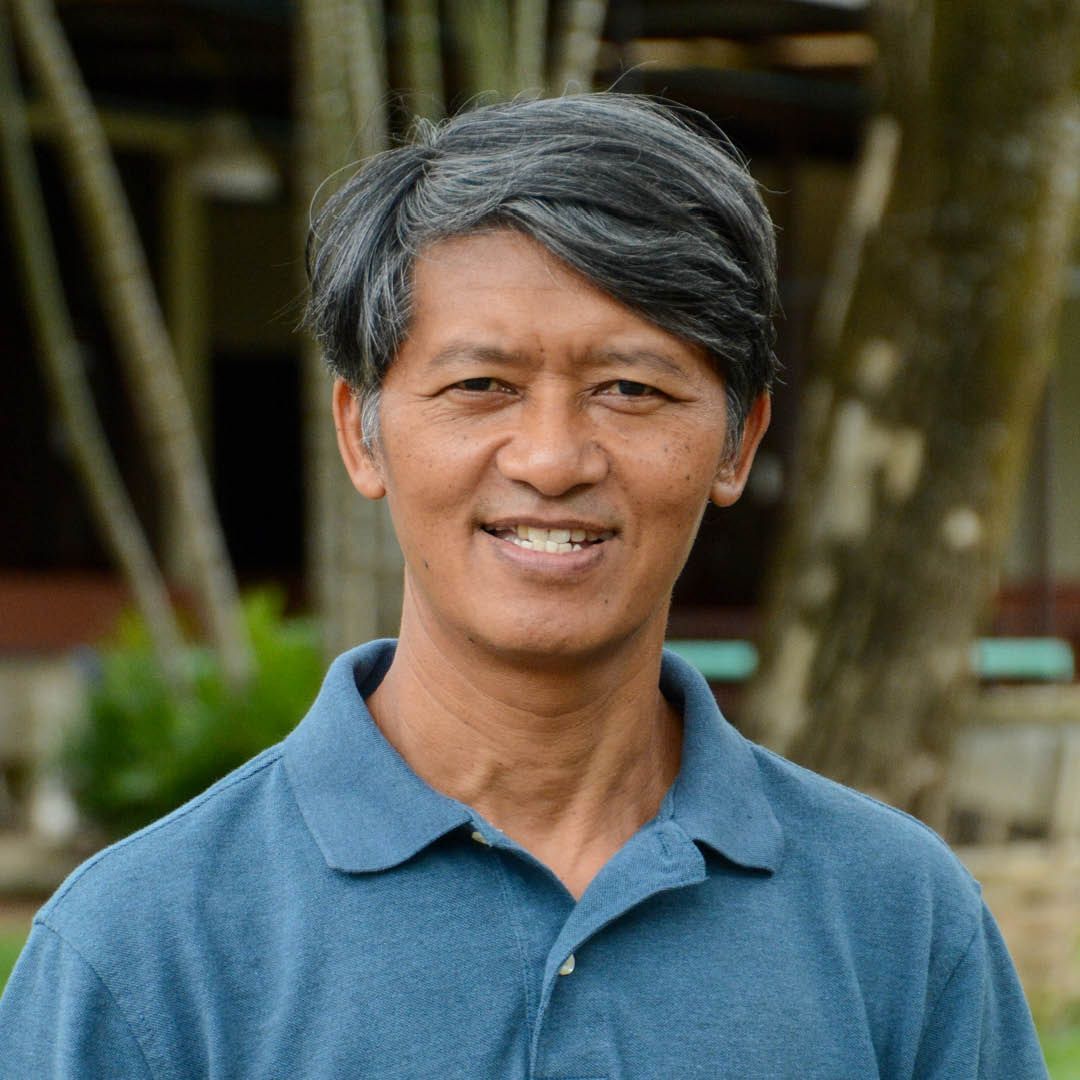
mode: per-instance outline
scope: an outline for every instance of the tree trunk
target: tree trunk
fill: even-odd
[[[849,306],[839,289],[841,312],[822,315],[819,340],[827,344],[840,322],[836,348],[819,360],[806,389],[795,496],[767,603],[761,667],[744,700],[743,723],[749,733],[808,765],[940,823],[941,784],[953,731],[971,682],[969,650],[991,599],[1034,421],[1051,363],[1063,278],[1076,216],[1080,121],[1077,87],[1080,23],[1079,0],[890,0],[879,7],[886,125],[895,120],[901,136],[895,176],[878,230],[867,235]]]
[[[45,203],[40,187],[8,30],[6,12],[0,5],[0,157],[6,182],[9,219],[24,283],[28,313],[38,345],[38,355],[67,438],[72,461],[80,477],[98,530],[122,571],[145,623],[164,675],[180,691],[188,684],[182,637],[165,584],[121,478],[98,417],[70,317],[53,248]]]
[[[330,408],[330,384],[319,349],[309,342],[304,353],[305,425],[307,448],[307,540],[309,579],[321,620],[324,645],[328,657],[367,639],[396,634],[400,620],[402,563],[385,502],[371,503],[353,489],[338,455]],[[324,178],[331,189],[347,176],[349,159],[367,157],[387,146],[386,85],[381,9],[365,0],[308,0],[301,5],[298,32],[298,98],[301,192],[327,195]],[[309,221],[305,196],[302,225],[305,233]]]
[[[13,0],[13,8],[30,64],[59,122],[60,142],[75,203],[87,236],[97,278],[122,359],[125,363],[147,439],[149,453],[156,466],[163,489],[178,502],[177,519],[191,532],[184,546],[191,554],[194,585],[208,633],[219,655],[225,675],[234,686],[246,682],[254,661],[240,609],[236,584],[211,493],[210,484],[170,340],[154,292],[143,252],[101,127],[54,12],[47,0]]]

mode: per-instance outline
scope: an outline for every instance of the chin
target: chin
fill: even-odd
[[[538,669],[578,662],[588,662],[620,647],[634,633],[609,629],[605,631],[577,626],[560,628],[548,625],[541,628],[536,626],[518,627],[513,631],[497,634],[489,632],[481,638],[472,635],[473,641],[517,666]]]

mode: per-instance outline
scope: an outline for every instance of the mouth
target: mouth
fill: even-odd
[[[504,525],[484,525],[483,531],[495,537],[525,549],[552,554],[568,554],[601,544],[613,538],[615,534],[613,530],[597,530],[570,526],[545,528],[527,524],[508,524]]]

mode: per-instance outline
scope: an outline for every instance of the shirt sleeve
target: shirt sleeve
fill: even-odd
[[[964,955],[959,960],[929,1011],[913,1075],[924,1080],[1047,1080],[1048,1074],[1026,999],[1001,934],[989,910],[983,904],[981,921]]]
[[[143,1052],[108,988],[78,952],[47,926],[36,922],[0,1001],[0,1080],[67,1080],[123,1077],[138,1080],[152,1077]]]

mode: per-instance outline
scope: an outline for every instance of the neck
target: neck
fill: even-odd
[[[383,733],[420,777],[436,789],[470,806],[550,868],[576,898],[600,868],[655,813],[679,769],[682,721],[658,689],[664,619],[657,619],[658,627],[587,661],[546,662],[540,667],[493,655],[470,643],[464,650],[431,632],[407,600],[398,647],[390,670],[367,704]]]

